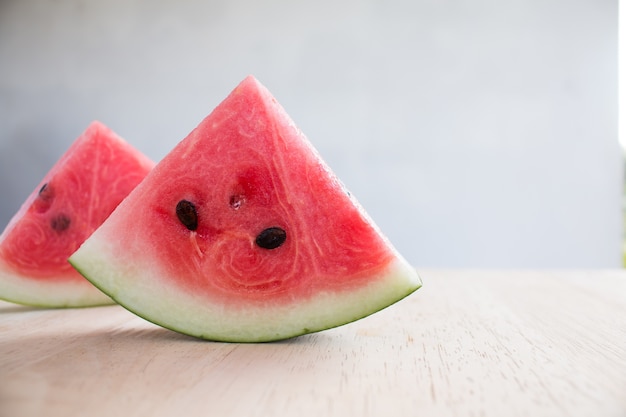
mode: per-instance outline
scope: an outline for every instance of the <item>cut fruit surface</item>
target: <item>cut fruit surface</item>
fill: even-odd
[[[113,210],[146,175],[155,164],[100,122],[92,122],[44,177],[10,221],[0,236],[0,298],[17,303],[50,307],[66,307],[106,304],[114,302],[81,276],[69,263],[67,259],[79,246],[109,215]]]
[[[421,279],[385,238],[355,199],[344,187],[267,89],[250,75],[207,118],[170,152],[69,260],[89,280],[123,306],[150,321],[183,333],[214,340],[250,342],[276,340],[338,326],[361,318],[390,305],[421,287]]]

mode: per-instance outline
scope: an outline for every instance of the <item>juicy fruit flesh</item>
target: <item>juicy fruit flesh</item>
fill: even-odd
[[[179,286],[194,294],[201,293],[213,301],[228,304],[254,301],[264,303],[269,295],[273,300],[307,298],[321,287],[328,291],[346,290],[360,285],[387,265],[395,255],[384,239],[365,217],[359,207],[325,165],[275,102],[257,94],[234,93],[229,109],[218,108],[156,167],[121,208],[132,215],[112,219],[115,236],[109,237],[127,243],[118,245],[115,256],[130,263],[142,257],[159,259],[162,275],[178,282]],[[261,235],[270,229],[275,231],[274,241],[263,239]],[[260,238],[273,249],[264,248],[256,242]],[[326,277],[316,284],[313,277]],[[284,239],[277,230],[284,231]]]
[[[223,341],[269,341],[333,327],[367,316],[403,298],[421,286],[418,275],[395,250],[338,180],[269,92],[249,76],[195,129],[165,157],[69,260],[92,283],[128,309],[150,321],[190,335]]]
[[[19,229],[14,229],[5,239],[0,249],[0,254],[7,264],[34,278],[44,278],[62,273],[71,273],[78,278],[82,278],[73,273],[72,268],[67,259],[88,236],[93,229],[90,225],[90,220],[95,216],[100,218],[104,217],[104,213],[84,213],[93,209],[93,205],[83,205],[82,201],[70,198],[74,188],[78,188],[81,194],[89,191],[80,190],[80,182],[73,181],[72,178],[55,178],[52,182],[45,185],[45,190],[55,190],[54,196],[42,197],[41,192],[37,197],[20,222]],[[65,185],[56,190],[56,181],[61,182]],[[83,215],[73,216],[67,213],[79,213],[82,211]],[[34,251],[23,248],[36,248],[36,257]]]
[[[139,189],[137,198],[129,203],[127,209],[135,214],[118,225],[118,240],[130,235],[134,241],[128,245],[120,244],[116,256],[131,263],[139,257],[156,257],[162,261],[163,275],[178,281],[181,286],[194,293],[201,292],[217,300],[240,301],[244,299],[264,300],[270,293],[274,298],[306,296],[313,288],[307,278],[316,276],[337,277],[342,279],[327,279],[324,284],[329,292],[357,285],[360,277],[364,279],[385,266],[394,257],[381,238],[362,218],[357,207],[345,204],[345,192],[339,183],[329,185],[315,184],[316,178],[309,179],[316,187],[326,187],[327,201],[319,201],[309,188],[299,193],[296,186],[289,189],[291,201],[280,195],[269,168],[260,164],[253,169],[243,169],[244,175],[233,175],[236,180],[207,187],[204,182],[184,178],[185,168],[171,165],[163,176],[164,169],[154,173],[152,180],[158,189]],[[257,244],[257,239],[268,229],[282,229],[288,237],[269,250]],[[186,215],[181,214],[180,201],[189,201]],[[234,209],[230,203],[236,194],[239,204]],[[241,165],[232,160],[229,164],[235,171]],[[147,223],[153,227],[144,228]]]
[[[113,210],[145,176],[154,164],[134,150],[130,152],[127,144],[121,144],[111,131],[95,121],[52,170],[26,201],[4,232],[0,241],[0,257],[6,266],[20,275],[35,280],[63,280],[84,282],[84,278],[72,268],[67,259],[80,245],[110,214]]]

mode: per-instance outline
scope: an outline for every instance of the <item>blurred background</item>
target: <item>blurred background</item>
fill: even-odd
[[[184,137],[249,73],[266,85],[398,249],[417,267],[516,268],[608,268],[621,266],[623,157],[618,140],[618,0],[425,0],[265,1],[239,0],[182,1],[128,0],[89,1],[71,0],[0,0],[0,229],[4,227],[41,178],[90,122],[97,118],[156,161]]]

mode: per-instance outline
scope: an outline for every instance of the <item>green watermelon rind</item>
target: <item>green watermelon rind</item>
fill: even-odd
[[[318,294],[307,300],[295,301],[287,305],[272,304],[272,299],[265,304],[231,308],[227,306],[209,302],[201,295],[195,294],[170,285],[152,265],[116,265],[107,246],[116,244],[98,236],[99,229],[68,261],[94,285],[130,312],[161,327],[202,339],[223,342],[253,343],[277,341],[338,327],[361,319],[384,309],[408,296],[421,287],[422,283],[417,271],[398,255],[382,273],[363,287],[335,293]]]
[[[47,282],[39,280],[27,280],[19,274],[13,272],[9,266],[0,266],[0,300],[32,307],[49,308],[74,308],[110,305],[115,303],[112,299],[98,289],[91,285],[78,285],[74,282],[64,282],[61,278],[57,279],[53,277]]]

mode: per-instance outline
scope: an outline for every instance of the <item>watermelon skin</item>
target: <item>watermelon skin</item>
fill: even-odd
[[[183,333],[207,339],[236,342],[255,342],[277,340],[338,326],[369,315],[407,296],[422,285],[418,274],[397,252],[354,198],[345,188],[267,89],[250,75],[195,129],[171,151],[69,260],[85,277],[124,307],[152,322]],[[269,249],[260,247],[255,240],[267,229],[286,230],[285,242]],[[191,218],[176,211],[182,201],[193,206]]]
[[[153,167],[154,163],[100,122],[94,120],[74,142],[43,178],[10,221],[0,236],[0,298],[14,303],[46,307],[79,307],[114,303],[111,299],[96,288],[73,268],[67,259],[146,175]]]

